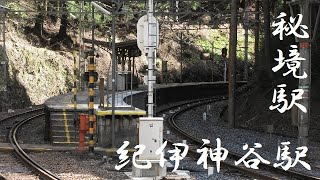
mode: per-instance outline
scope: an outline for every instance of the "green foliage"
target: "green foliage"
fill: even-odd
[[[229,45],[228,47],[229,41],[229,36],[228,32],[225,32],[221,30],[215,30],[210,30],[210,39],[200,38],[196,40],[196,45],[200,46],[202,48],[203,52],[207,52],[214,53],[214,60],[221,59],[221,49],[226,46],[228,50],[229,49]],[[244,58],[244,51],[245,37],[243,32],[239,33],[238,32],[237,49],[237,55],[238,59],[243,60]],[[248,55],[249,53],[248,59],[250,59],[250,54],[253,54],[254,50],[254,35],[249,33],[249,44]]]
[[[196,1],[193,1],[192,0],[191,5],[192,10],[197,10],[200,6],[200,2]]]
[[[20,3],[15,1],[13,2],[7,3],[6,6],[7,7],[11,10],[14,11],[22,11],[25,9],[21,8],[22,7],[18,4]],[[15,15],[19,18],[26,18],[28,17],[27,13],[23,12],[15,12]]]
[[[80,14],[76,12],[80,12],[81,8],[81,4],[80,2],[70,1],[67,4],[67,10],[73,14],[77,19],[80,19]],[[92,6],[90,2],[84,2],[83,10],[86,14],[84,16],[85,22],[88,22],[84,25],[87,27],[89,27],[91,26],[92,14],[93,13],[89,13],[92,11]],[[95,10],[94,14],[95,24],[101,25],[106,24],[106,23],[111,21],[111,16],[107,16],[100,12],[96,10]],[[70,15],[69,18],[71,18]]]
[[[137,2],[136,5],[136,7],[140,10],[144,9],[145,8],[145,4],[140,2],[141,3]]]

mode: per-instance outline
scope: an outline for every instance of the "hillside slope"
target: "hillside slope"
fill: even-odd
[[[35,105],[42,104],[47,99],[53,96],[67,92],[71,88],[72,82],[72,76],[71,76],[73,64],[73,58],[71,53],[61,51],[59,52],[52,51],[47,49],[33,46],[31,43],[24,39],[24,35],[18,33],[14,27],[8,27],[6,35],[6,54],[8,61],[8,95],[7,106],[17,108],[21,108],[30,105]]]

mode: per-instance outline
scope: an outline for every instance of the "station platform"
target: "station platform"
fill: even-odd
[[[179,84],[181,83],[159,84],[155,84],[154,86],[156,90],[154,91],[158,92],[163,89],[171,89],[169,90],[176,89],[181,90],[181,88],[189,88],[187,89],[198,87],[203,90],[206,88],[214,88],[215,86],[228,85],[228,82],[218,81],[220,82],[207,82],[189,83],[185,83]],[[44,103],[48,108],[53,109],[58,109],[73,110],[74,107],[73,102],[73,93],[69,93],[60,95],[53,97],[49,99]],[[86,90],[78,93],[77,98],[77,109],[85,111],[88,110],[88,91]],[[125,102],[131,102],[129,97],[132,93],[126,91],[116,93],[116,98],[115,102],[116,106],[126,106],[131,105]],[[99,94],[100,94],[98,87],[95,90],[95,96],[94,101],[95,103],[94,108],[97,110],[100,102]],[[147,90],[147,85],[139,85],[138,89],[133,90],[132,94],[133,96]],[[109,93],[105,93],[105,102],[110,102],[109,103],[110,106],[112,98],[111,96],[111,92],[107,92]],[[241,81],[236,84],[245,84],[245,81]],[[180,91],[180,94],[189,93],[184,91]],[[109,105],[106,103],[105,108]],[[178,94],[174,94],[175,96]]]
[[[111,127],[112,113],[110,92],[104,94],[105,107],[99,107],[100,103],[100,94],[98,89],[95,89],[94,106],[96,118],[95,128],[96,137],[95,141],[100,144],[99,146],[108,148],[111,144],[111,132],[116,134],[116,145],[122,145],[124,139],[129,141],[134,145],[137,138],[137,123],[139,118],[146,115],[145,107],[146,109],[147,85],[142,85],[136,90],[132,91],[120,91],[116,93],[115,100],[116,107],[115,108],[115,132],[112,132]],[[74,111],[73,97],[72,93],[57,96],[50,99],[45,102],[46,125],[45,126],[45,139],[55,145],[59,146],[63,145],[72,146],[77,146],[78,144],[79,127],[77,127],[78,118],[80,113],[88,114],[88,92],[86,90],[77,94],[77,110]],[[225,95],[227,92],[228,82],[202,82],[204,83],[164,84],[155,84],[155,101],[157,106],[174,102],[211,97],[218,94]],[[237,82],[237,85],[243,85],[247,82]]]
[[[74,108],[73,93],[57,96],[50,99],[45,102],[46,125],[45,134],[45,139],[53,145],[60,146],[78,146],[79,142],[79,127],[77,126],[79,123],[79,115],[84,114],[88,114],[88,103],[89,101],[88,92],[84,91],[77,94],[77,106],[76,111]],[[126,103],[124,99],[132,97],[135,94],[142,92],[143,91],[124,91],[122,92],[117,92],[115,98],[116,131],[117,137],[129,138],[133,141],[135,136],[137,119],[146,115],[146,112]],[[111,147],[111,128],[112,110],[111,106],[113,97],[109,94],[105,93],[104,98],[105,105],[101,108],[100,103],[100,94],[99,90],[95,90],[94,102],[95,102],[94,106],[96,117],[95,129],[96,129],[95,141],[98,142],[100,147]],[[122,139],[116,138],[120,141],[116,144],[119,144]],[[110,135],[110,138],[104,138]]]

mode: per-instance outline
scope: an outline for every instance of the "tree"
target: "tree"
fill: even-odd
[[[44,38],[42,37],[43,29],[44,15],[41,11],[45,10],[44,9],[43,1],[39,1],[35,0],[35,4],[37,5],[37,9],[40,13],[36,16],[35,23],[34,27],[33,27],[31,32],[32,32],[36,35],[41,38]]]
[[[61,18],[61,23],[58,36],[62,38],[67,36],[67,28],[68,24],[67,7],[66,2],[63,2],[62,5],[62,13],[63,11]]]
[[[54,49],[61,49],[62,44],[67,46],[67,48],[71,48],[73,43],[71,38],[67,33],[68,23],[69,25],[68,18],[68,11],[66,1],[63,1],[61,5],[61,10],[62,14],[60,20],[61,18],[61,23],[59,31],[59,33],[55,36],[51,38],[50,43]]]

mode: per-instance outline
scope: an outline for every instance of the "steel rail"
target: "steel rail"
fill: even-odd
[[[178,126],[176,122],[175,123],[175,118],[179,115],[193,108],[212,102],[218,101],[220,99],[218,98],[213,98],[212,100],[208,100],[207,98],[202,100],[202,101],[198,103],[194,103],[195,102],[200,100],[198,100],[191,102],[186,102],[186,103],[174,106],[174,108],[182,106],[188,104],[193,104],[181,109],[170,115],[169,119],[169,123],[173,129],[177,131],[183,136],[187,137],[198,145],[202,146],[203,143],[202,140],[195,137],[191,135],[187,132]],[[260,166],[271,171],[275,171],[276,173],[283,174],[287,176],[291,176],[296,177],[300,179],[309,179],[320,180],[320,177],[316,177],[311,175],[304,174],[304,173],[291,170],[285,171],[279,168],[274,168],[273,166],[265,164],[260,164]],[[247,174],[251,176],[258,177],[265,179],[279,179],[279,178],[264,174],[260,174],[249,169],[245,169],[231,164],[228,164],[222,161],[221,164],[222,164],[236,168],[242,171],[246,171]],[[229,150],[229,154],[228,157],[237,158],[242,158],[242,155],[238,154],[239,153],[231,152]],[[214,144],[209,144],[205,147],[211,148],[215,148]],[[173,108],[172,107],[165,109],[167,110],[171,108]],[[166,110],[161,110],[164,111]],[[195,153],[197,152],[192,152]]]
[[[168,111],[168,110],[177,108],[179,107],[188,105],[186,109],[190,109],[196,106],[199,106],[207,103],[214,102],[225,99],[224,97],[218,97],[220,98],[211,99],[213,98],[208,98],[192,100],[169,107],[161,110],[157,112],[158,114],[162,112]],[[258,178],[260,178],[268,180],[278,180],[278,178],[273,178],[269,176],[263,175],[264,174],[257,175],[257,173],[252,171],[253,170],[243,168],[224,161],[222,161],[221,164],[222,167],[232,167],[230,168],[236,169],[251,177]],[[180,112],[176,112],[169,116],[169,124],[181,134],[179,135],[185,136],[185,134],[179,132],[179,130],[184,132],[180,127],[179,128],[175,122],[176,121],[170,121]],[[201,155],[195,150],[191,149],[189,149],[188,154],[192,153],[192,156],[198,159],[199,159]],[[196,145],[198,145],[202,144],[202,141],[199,141],[192,136],[188,134],[186,137],[190,138],[192,141],[196,141]],[[174,142],[168,138],[164,138],[165,141],[167,141],[169,145],[173,146]],[[210,160],[208,163],[211,164]],[[230,159],[230,154],[229,157]]]
[[[59,180],[60,178],[55,175],[51,172],[47,170],[40,165],[29,157],[26,153],[20,146],[17,140],[17,137],[16,137],[18,129],[24,124],[27,122],[39,117],[44,116],[44,113],[40,113],[42,114],[35,115],[26,119],[23,120],[18,123],[12,128],[11,129],[9,133],[9,139],[12,146],[18,158],[23,162],[31,169],[42,178],[48,180]]]
[[[180,133],[183,136],[188,138],[192,141],[197,145],[201,146],[203,142],[195,137],[189,134],[179,127],[175,121],[176,116],[190,109],[212,102],[216,102],[225,98],[216,98],[211,100],[207,99],[204,99],[201,103],[198,99],[196,102],[191,102],[193,104],[185,108],[183,108],[169,116],[169,122],[170,126]],[[252,170],[237,166],[233,164],[223,161],[221,161],[221,165],[224,166],[233,168],[238,170],[254,178],[260,178],[268,180],[276,180],[279,178],[271,177],[269,176],[271,175],[260,174],[256,173],[258,172],[253,172]],[[200,154],[195,151],[190,149],[189,152],[191,152],[193,156],[199,158]],[[236,155],[229,152],[228,158],[240,157],[240,155]],[[215,147],[211,144],[207,145],[204,145],[209,148],[213,148]],[[165,139],[171,144],[174,144],[169,139]],[[185,103],[190,105],[190,101],[189,103]]]
[[[32,113],[37,111],[44,110],[44,108],[42,107],[34,109],[33,109],[23,112],[10,116],[2,119],[0,119],[0,122],[8,120],[14,118],[24,115]]]

